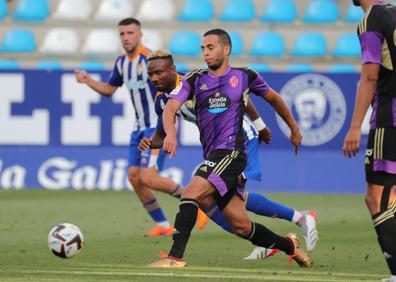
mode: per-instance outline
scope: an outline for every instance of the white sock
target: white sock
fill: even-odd
[[[392,275],[391,277],[391,281],[394,282],[396,282],[396,275]]]
[[[167,221],[161,221],[163,222],[158,222],[157,225],[160,226],[165,227],[169,227],[170,225],[171,224]]]
[[[292,220],[293,223],[297,224],[300,219],[301,219],[303,215],[299,212],[296,210],[294,210],[294,212]]]

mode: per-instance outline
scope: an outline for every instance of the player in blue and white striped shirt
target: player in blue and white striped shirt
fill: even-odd
[[[120,21],[118,26],[121,42],[126,53],[117,57],[113,70],[107,82],[96,81],[84,71],[76,71],[76,78],[78,82],[86,84],[101,95],[105,96],[109,96],[113,95],[117,88],[125,84],[129,91],[135,114],[135,120],[132,131],[129,146],[129,155],[128,160],[129,164],[128,173],[128,177],[136,193],[147,212],[157,224],[146,236],[157,236],[162,235],[169,236],[173,234],[173,230],[165,216],[152,190],[151,189],[159,190],[173,195],[177,197],[180,193],[180,186],[168,178],[158,176],[158,171],[161,167],[163,152],[159,149],[155,149],[142,152],[138,151],[138,144],[143,137],[148,137],[152,135],[155,129],[157,122],[157,117],[154,107],[154,99],[157,91],[155,87],[148,78],[147,71],[147,58],[151,51],[143,46],[141,41],[142,37],[141,25],[138,20],[131,18],[127,18]]]

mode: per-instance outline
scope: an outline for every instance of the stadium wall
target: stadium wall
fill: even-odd
[[[64,71],[27,71],[0,72],[0,84],[2,88],[0,99],[0,189],[46,188],[55,190],[64,189],[110,189],[121,190],[130,189],[126,175],[127,159],[127,146],[134,117],[127,88],[120,88],[112,98],[101,97],[84,85],[76,83],[72,72]],[[363,154],[352,160],[345,159],[342,155],[342,143],[351,118],[358,78],[358,74],[320,74],[264,73],[263,76],[274,89],[280,92],[292,111],[302,129],[304,140],[299,154],[295,156],[286,136],[288,133],[284,125],[269,106],[257,97],[253,97],[257,108],[273,133],[272,145],[261,145],[260,154],[262,161],[263,182],[249,182],[247,188],[275,192],[327,193],[363,193],[364,182],[363,167]],[[181,145],[175,158],[171,160],[167,159],[162,174],[170,177],[184,184],[188,182],[194,169],[202,160],[197,131],[193,125],[182,121],[179,139]],[[363,127],[363,147],[368,131],[367,118]],[[93,74],[98,78],[106,79],[109,72],[98,72]]]

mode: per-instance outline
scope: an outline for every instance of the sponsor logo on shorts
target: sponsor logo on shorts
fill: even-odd
[[[231,103],[229,97],[219,92],[218,92],[211,96],[207,99],[207,100],[206,104],[209,112],[211,113],[218,114],[224,112],[229,108]]]
[[[346,102],[341,90],[332,80],[322,75],[314,74],[306,74],[295,77],[291,80],[281,89],[280,94],[285,101],[299,125],[303,137],[302,144],[308,146],[317,146],[331,141],[340,131],[345,121],[346,115]],[[283,133],[288,137],[290,132],[288,127],[278,115],[277,121]]]
[[[205,165],[206,165],[210,167],[215,167],[215,166],[217,163],[206,160],[204,161]]]

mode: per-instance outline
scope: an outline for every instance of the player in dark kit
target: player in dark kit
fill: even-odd
[[[176,155],[177,142],[174,121],[176,113],[185,101],[192,99],[200,135],[200,140],[203,147],[205,161],[200,165],[195,175],[183,193],[180,201],[179,212],[176,216],[172,247],[167,257],[151,264],[150,267],[184,267],[186,263],[183,258],[186,246],[197,217],[199,203],[204,201],[208,197],[212,197],[231,226],[235,234],[259,246],[278,249],[293,257],[301,267],[312,267],[312,259],[301,249],[296,235],[292,234],[282,237],[274,233],[262,225],[251,221],[247,214],[240,185],[240,176],[246,166],[245,142],[242,127],[243,117],[249,93],[254,93],[269,102],[283,119],[291,130],[290,140],[294,147],[296,154],[302,139],[298,126],[280,96],[268,86],[262,77],[252,70],[245,68],[232,68],[229,64],[229,57],[231,50],[231,40],[227,32],[221,29],[214,29],[205,33],[201,48],[208,69],[199,69],[188,74],[184,78],[169,96],[163,115],[163,122],[166,135],[163,146],[164,151],[172,156]]]
[[[395,43],[396,21],[396,7],[381,1],[367,0],[353,0],[354,4],[361,7],[367,13],[358,26],[358,32],[362,53],[362,72],[356,98],[355,108],[350,128],[345,138],[343,147],[344,155],[350,157],[356,155],[359,151],[361,135],[361,124],[371,103],[373,110],[370,121],[370,129],[365,160],[365,169],[367,186],[365,200],[371,215],[380,245],[392,275],[390,279],[382,280],[396,282],[396,223],[395,218],[396,206],[394,190],[396,183],[396,73],[394,69],[396,65],[396,48]]]

